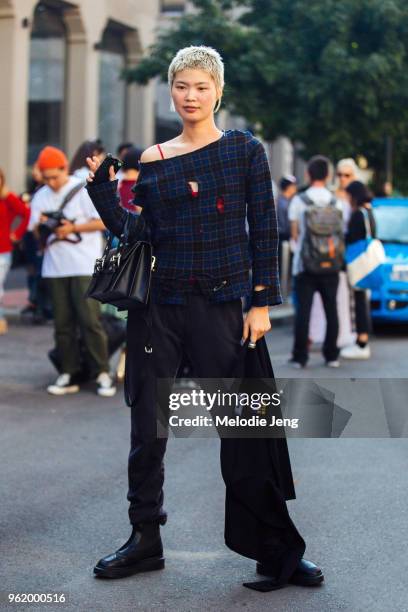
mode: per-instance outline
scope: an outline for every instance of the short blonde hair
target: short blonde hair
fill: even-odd
[[[215,110],[215,112],[220,108],[222,93],[224,86],[224,65],[220,54],[213,48],[205,46],[189,46],[179,50],[170,63],[168,71],[168,82],[171,89],[176,73],[186,69],[200,69],[210,74],[214,81],[217,90],[220,94]]]
[[[346,158],[339,160],[336,167],[337,171],[341,170],[347,167],[352,169],[353,175],[356,177],[360,176],[359,175],[359,170],[357,165],[353,158]]]

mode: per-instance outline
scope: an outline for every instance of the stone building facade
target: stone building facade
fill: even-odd
[[[0,165],[5,171],[8,183],[16,191],[24,188],[28,166],[33,162],[42,146],[50,143],[62,147],[70,157],[84,139],[101,137],[111,151],[122,140],[130,140],[142,147],[151,144],[154,139],[155,125],[154,82],[147,86],[127,85],[120,78],[121,69],[136,65],[144,51],[153,41],[163,3],[158,0],[75,0],[67,2],[62,0],[0,0]]]

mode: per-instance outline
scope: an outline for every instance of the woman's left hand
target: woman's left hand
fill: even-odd
[[[249,338],[251,342],[255,342],[264,336],[271,328],[269,316],[269,310],[268,306],[263,306],[261,307],[252,307],[247,314],[244,320],[243,333],[242,341],[245,342]]]

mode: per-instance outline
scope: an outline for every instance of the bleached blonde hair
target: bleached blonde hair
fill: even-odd
[[[341,170],[347,167],[352,169],[353,174],[355,178],[359,178],[359,170],[357,165],[353,158],[345,158],[338,161],[336,168],[337,171]]]
[[[222,93],[224,86],[224,65],[220,54],[213,48],[205,46],[189,46],[179,50],[170,63],[168,71],[168,82],[171,89],[177,72],[187,69],[200,69],[208,73],[213,78],[219,98],[215,107],[214,112],[219,110],[221,103]]]

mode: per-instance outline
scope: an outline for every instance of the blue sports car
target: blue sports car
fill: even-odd
[[[382,278],[382,282],[378,289],[373,289],[371,293],[371,310],[373,321],[408,322],[408,198],[391,199],[378,198],[372,202],[377,229],[377,236],[383,243],[387,258],[385,263],[381,265],[380,273]]]

